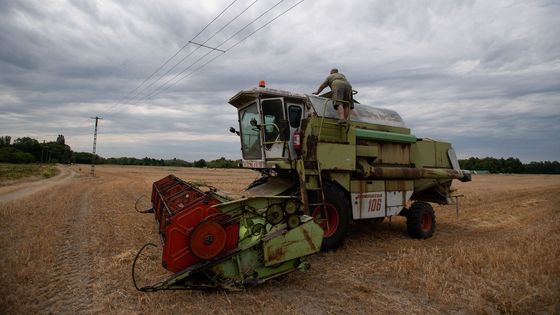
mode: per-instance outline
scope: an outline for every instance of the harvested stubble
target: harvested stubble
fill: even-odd
[[[313,268],[307,273],[294,273],[243,292],[163,292],[148,294],[135,291],[130,280],[130,267],[137,249],[146,242],[159,243],[152,216],[134,213],[133,206],[139,194],[149,195],[152,182],[170,173],[189,181],[204,182],[226,191],[239,191],[258,176],[255,172],[244,170],[220,170],[153,167],[117,167],[103,166],[97,168],[99,178],[77,177],[38,195],[0,205],[0,268],[0,312],[6,313],[52,312],[147,313],[193,313],[200,314],[233,313],[302,314],[343,313],[353,314],[366,313],[558,313],[560,294],[560,207],[560,176],[500,175],[477,176],[472,183],[457,183],[457,188],[467,196],[462,201],[461,216],[457,218],[453,207],[436,207],[437,231],[433,239],[413,240],[406,236],[404,218],[398,218],[379,224],[364,222],[352,226],[345,245],[335,252],[322,253],[309,258]],[[139,264],[140,282],[154,281],[167,273],[160,266],[160,248],[149,251]]]

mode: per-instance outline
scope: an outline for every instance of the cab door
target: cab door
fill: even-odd
[[[261,99],[262,123],[263,139],[263,144],[265,156],[265,159],[286,158],[288,149],[286,143],[287,125],[284,108],[284,102],[283,98],[270,98],[266,99]]]

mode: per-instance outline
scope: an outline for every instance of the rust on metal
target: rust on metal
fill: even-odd
[[[294,240],[290,240],[292,241],[286,241],[281,245],[283,246],[274,247],[276,246],[271,246],[265,247],[266,249],[266,256],[269,262],[270,261],[282,261],[286,253],[286,249],[290,246],[298,242]]]
[[[309,135],[307,138],[306,147],[307,145],[306,155],[308,159],[315,160],[317,159],[317,149],[318,137],[314,135]]]
[[[313,242],[312,238],[311,237],[306,229],[302,229],[303,234],[305,239],[309,245],[310,247],[313,251],[318,250]]]

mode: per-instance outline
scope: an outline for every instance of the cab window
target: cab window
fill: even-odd
[[[301,106],[291,105],[290,105],[288,109],[288,114],[290,127],[293,128],[298,128],[300,125],[302,114],[302,110]]]

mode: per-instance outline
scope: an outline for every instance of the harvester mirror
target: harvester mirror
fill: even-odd
[[[239,131],[237,131],[234,127],[230,127],[229,130],[231,133],[234,133],[239,136],[240,135]]]

